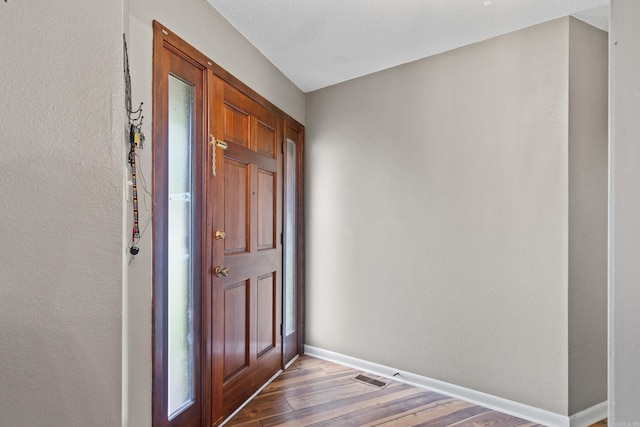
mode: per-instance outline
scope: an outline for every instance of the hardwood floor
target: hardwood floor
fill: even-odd
[[[379,426],[390,427],[420,426],[439,427],[449,426],[534,427],[538,424],[521,419],[440,394],[368,374],[340,365],[307,356],[303,356],[268,386],[224,426],[262,427],[271,426],[316,426]],[[359,374],[386,383],[382,388],[355,379]]]

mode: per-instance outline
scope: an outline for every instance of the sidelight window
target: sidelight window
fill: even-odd
[[[170,74],[169,78],[168,131],[168,302],[168,413],[170,417],[192,403],[194,389],[193,366],[194,362],[193,341],[193,283],[194,268],[193,261],[193,219],[192,188],[193,116],[193,87]]]

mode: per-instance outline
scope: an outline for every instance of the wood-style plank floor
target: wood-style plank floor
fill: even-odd
[[[370,426],[398,427],[419,426],[440,427],[449,426],[532,427],[540,425],[440,394],[368,374],[340,365],[307,356],[303,356],[277,378],[224,426],[262,427],[271,426],[346,426]],[[387,383],[381,388],[356,380],[358,374]]]

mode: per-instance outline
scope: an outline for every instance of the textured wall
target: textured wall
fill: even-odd
[[[307,344],[402,369],[559,413],[568,415],[568,193],[568,19],[561,19],[318,91],[307,95]]]
[[[303,122],[305,117],[305,98],[303,93],[288,80],[254,47],[245,39],[204,0],[184,0],[179,2],[168,0],[129,0],[129,33],[130,55],[134,102],[144,101],[146,118],[144,131],[147,137],[146,148],[139,151],[140,159],[139,165],[150,189],[152,170],[151,112],[152,100],[152,21],[156,19],[165,26],[297,120]],[[152,267],[151,225],[149,225],[140,243],[140,254],[127,267],[126,296],[125,352],[124,359],[126,370],[124,426],[142,427],[151,425],[151,321]],[[141,224],[150,216],[152,202],[149,196],[143,196],[143,190],[139,188]],[[128,240],[130,231],[130,218],[126,220],[124,233]],[[131,206],[127,205],[127,215],[130,216]]]
[[[122,82],[122,1],[70,0],[62,2],[0,2],[1,53],[0,68],[0,196],[0,426],[22,427],[121,426],[122,202],[123,87]]]
[[[607,167],[608,121],[607,117],[608,95],[608,34],[576,19],[571,19],[569,42],[569,413],[574,414],[607,400]]]
[[[609,322],[610,374],[609,397],[609,423],[614,426],[631,426],[636,427],[640,425],[640,372],[637,367],[640,356],[640,254],[640,157],[640,70],[640,2],[633,0],[612,0],[611,9],[610,56],[610,137],[609,168],[610,172],[609,225],[609,293],[610,307]]]

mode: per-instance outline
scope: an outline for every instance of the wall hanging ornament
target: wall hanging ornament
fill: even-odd
[[[129,249],[130,255],[137,255],[139,251],[138,243],[141,236],[139,225],[139,214],[136,167],[136,149],[143,148],[145,137],[142,131],[142,126],[144,117],[142,113],[143,102],[142,101],[137,109],[133,111],[131,96],[131,82],[128,57],[128,52],[126,40],[126,35],[123,34],[124,54],[125,99],[128,122],[127,132],[129,148],[128,161],[130,169],[132,191],[131,196],[133,207],[133,217],[132,234]]]

